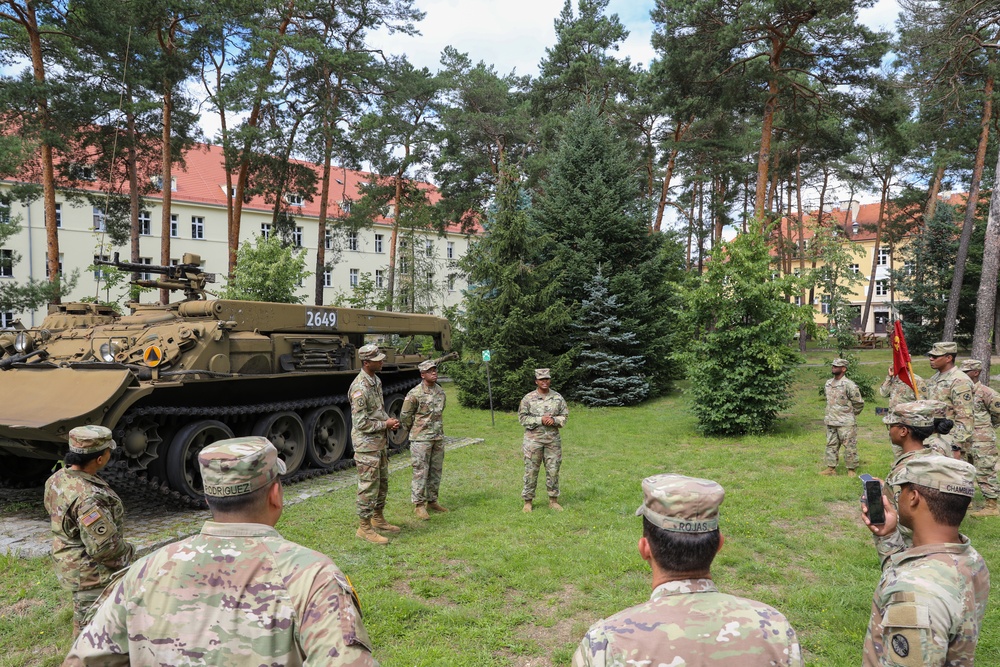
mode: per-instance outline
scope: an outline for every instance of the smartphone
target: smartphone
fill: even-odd
[[[868,509],[868,517],[871,524],[876,525],[885,525],[885,513],[882,498],[882,483],[867,474],[863,474],[859,477],[862,482],[864,487],[864,501]]]

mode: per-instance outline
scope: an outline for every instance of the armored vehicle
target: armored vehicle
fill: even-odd
[[[119,316],[112,309],[78,302],[53,306],[40,327],[0,333],[0,476],[9,482],[43,477],[65,453],[68,430],[83,424],[102,424],[112,430],[119,445],[112,469],[131,476],[154,480],[182,496],[201,498],[197,454],[206,444],[237,435],[264,435],[276,445],[291,475],[304,468],[330,469],[350,452],[350,409],[346,391],[361,367],[356,350],[368,342],[379,342],[386,356],[381,374],[389,414],[398,415],[406,391],[420,381],[417,365],[428,357],[416,353],[415,336],[432,336],[436,349],[446,353],[451,346],[448,320],[432,316],[334,307],[283,304],[207,298],[205,287],[215,277],[200,270],[200,257],[186,253],[180,265],[167,267],[108,262],[125,270],[156,274],[158,279],[133,281],[140,286],[184,291],[185,299],[166,305],[132,304],[132,315]],[[390,433],[391,446],[403,447],[406,433]],[[407,338],[411,343],[398,348],[386,342]]]

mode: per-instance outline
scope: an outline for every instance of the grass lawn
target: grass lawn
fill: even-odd
[[[700,436],[683,392],[628,409],[587,409],[574,404],[563,436],[562,513],[551,513],[544,504],[544,480],[532,515],[521,513],[521,432],[514,414],[499,413],[493,428],[489,413],[462,409],[450,384],[445,423],[449,435],[484,437],[486,442],[447,453],[441,502],[454,511],[420,523],[411,512],[408,469],[391,475],[387,519],[403,525],[403,533],[385,548],[355,539],[354,494],[349,488],[287,509],[278,527],[285,536],[328,554],[355,582],[378,660],[387,667],[515,665],[525,667],[568,664],[574,648],[591,622],[648,598],[650,575],[635,548],[642,524],[633,514],[641,499],[640,479],[664,471],[713,478],[727,489],[721,520],[726,542],[712,570],[721,590],[766,601],[785,613],[799,633],[808,666],[860,665],[862,644],[880,566],[869,534],[859,520],[860,483],[843,475],[832,478],[818,476],[824,444],[823,403],[816,390],[829,375],[828,366],[800,367],[794,389],[794,404],[771,436],[722,439]],[[0,665],[57,665],[69,646],[71,609],[46,560],[0,559]],[[892,458],[886,432],[870,404],[859,419],[860,469],[883,477]],[[1000,519],[967,519],[962,528],[990,564],[1000,562]],[[1000,622],[994,593],[979,644],[977,664],[1000,665]],[[862,362],[878,363],[878,375],[891,359],[888,350],[862,351]],[[826,351],[809,351],[809,364],[824,364],[835,355]],[[925,359],[915,359],[914,370],[925,378],[931,375]]]

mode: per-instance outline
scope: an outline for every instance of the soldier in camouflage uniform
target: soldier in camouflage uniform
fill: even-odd
[[[352,416],[352,441],[358,477],[357,507],[360,521],[356,536],[376,544],[386,544],[390,541],[374,529],[392,533],[400,533],[400,528],[387,522],[383,514],[387,496],[389,472],[388,468],[387,431],[399,428],[399,420],[391,417],[386,413],[381,381],[376,374],[381,368],[385,356],[375,344],[367,344],[357,351],[363,368],[349,388]]]
[[[415,515],[422,520],[429,520],[428,508],[437,512],[449,512],[437,502],[443,467],[444,452],[443,431],[443,412],[446,401],[445,392],[437,382],[437,365],[432,359],[419,364],[422,382],[411,390],[405,398],[400,414],[401,424],[409,433],[413,475],[411,487],[411,500],[415,507]]]
[[[519,406],[519,422],[525,430],[522,446],[522,452],[525,464],[524,482],[522,496],[524,502],[523,511],[529,514],[532,510],[539,470],[544,463],[546,477],[546,488],[551,509],[561,512],[562,508],[557,500],[560,494],[559,483],[559,470],[561,463],[561,439],[559,430],[564,427],[568,416],[568,407],[562,396],[551,389],[551,376],[549,368],[535,369],[536,390],[525,395]]]
[[[137,561],[122,580],[117,583],[72,648],[65,665],[279,665],[288,666],[313,665],[377,667],[354,590],[346,577],[327,556],[282,538],[274,527],[282,512],[283,492],[279,477],[286,470],[274,447],[266,438],[255,436],[219,441],[203,449],[198,456],[207,501],[213,515],[198,535],[170,544]]]
[[[890,367],[886,378],[880,386],[879,390],[880,396],[889,398],[889,408],[891,409],[900,403],[909,402],[918,400],[914,391],[911,387],[895,376],[893,367]],[[919,376],[913,373],[913,378],[917,385],[921,398],[926,398],[926,382]]]
[[[939,342],[934,344],[928,353],[930,366],[937,372],[927,381],[927,398],[944,402],[948,406],[947,417],[955,423],[952,433],[944,437],[951,445],[955,458],[962,458],[971,450],[974,427],[974,408],[973,385],[971,379],[954,364],[957,354],[957,344],[953,342]]]
[[[55,473],[45,483],[44,505],[50,516],[53,537],[52,552],[56,575],[63,587],[72,592],[74,605],[73,626],[75,638],[93,614],[94,603],[117,571],[130,566],[135,548],[125,540],[122,531],[125,513],[121,499],[96,472],[106,466],[116,445],[110,430],[101,426],[83,426],[72,429],[69,434],[69,451],[65,458],[66,466]]]
[[[835,476],[839,455],[839,449],[843,445],[845,463],[850,477],[855,477],[859,461],[857,446],[857,438],[856,415],[860,414],[864,407],[864,401],[856,384],[845,376],[848,361],[838,358],[832,361],[832,378],[827,380],[824,388],[827,404],[825,418],[827,429],[827,442],[824,459],[827,468],[819,474],[824,475]]]
[[[884,497],[886,523],[880,526],[871,525],[864,510],[863,519],[875,537],[877,548],[882,557],[882,576],[874,595],[870,621],[864,643],[863,666],[872,667],[911,665],[932,667],[972,665],[989,594],[990,579],[985,560],[958,531],[974,493],[975,468],[967,462],[933,454],[910,459],[897,479],[901,486],[898,514]],[[915,547],[905,548],[896,523],[912,528]]]
[[[960,370],[966,373],[973,383],[974,395],[974,427],[971,452],[971,462],[977,469],[976,480],[985,499],[985,506],[981,509],[970,513],[974,517],[1000,516],[1000,509],[997,504],[998,492],[997,466],[998,454],[995,429],[1000,423],[1000,393],[979,381],[982,370],[982,362],[971,359],[962,361]]]
[[[716,482],[673,474],[659,474],[642,481],[643,503],[635,513],[643,517],[643,533],[638,545],[639,555],[651,565],[653,590],[650,600],[618,613],[591,626],[573,655],[573,667],[691,666],[736,667],[799,667],[804,663],[795,631],[781,613],[765,604],[719,592],[710,576],[711,563],[722,544],[718,515],[725,491]]]

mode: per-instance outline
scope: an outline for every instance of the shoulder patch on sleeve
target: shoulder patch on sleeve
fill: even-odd
[[[930,624],[929,611],[926,606],[912,602],[890,604],[886,608],[883,619],[883,626],[887,628],[928,628]]]
[[[103,518],[103,514],[96,507],[80,518],[80,521],[83,526],[88,527]]]

